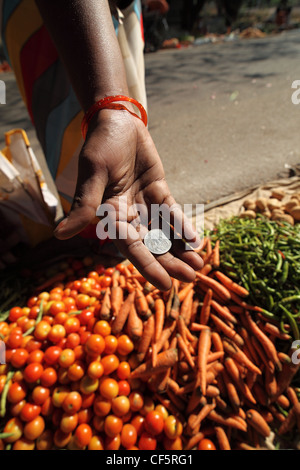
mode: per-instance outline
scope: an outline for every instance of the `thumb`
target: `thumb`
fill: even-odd
[[[78,234],[85,228],[95,219],[98,206],[101,204],[103,196],[107,183],[107,177],[106,172],[100,173],[99,172],[90,177],[79,176],[73,201],[69,215],[61,221],[54,231],[54,236],[59,239],[62,240],[68,239]]]

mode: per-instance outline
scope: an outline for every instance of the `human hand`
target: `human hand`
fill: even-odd
[[[149,215],[152,204],[165,205],[172,209],[176,203],[169,190],[160,158],[148,130],[141,121],[127,112],[107,109],[100,111],[91,121],[85,143],[80,154],[77,185],[72,207],[70,213],[55,230],[55,236],[60,239],[68,239],[82,231],[95,217],[100,204],[110,205],[116,217],[115,221],[116,237],[114,242],[122,254],[134,264],[144,277],[161,290],[168,290],[171,286],[170,276],[189,283],[195,279],[195,271],[203,267],[203,261],[197,252],[186,250],[184,244],[178,240],[173,240],[171,251],[163,255],[155,256],[149,252],[142,240],[146,227],[140,227],[140,233],[135,230],[132,223],[135,216],[128,210],[136,205],[142,206]],[[175,217],[181,223],[186,239],[196,245],[200,244],[197,234],[177,206]],[[125,229],[127,234],[126,238],[120,238]],[[124,200],[128,203],[124,206]]]

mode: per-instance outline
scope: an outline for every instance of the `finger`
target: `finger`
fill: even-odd
[[[203,260],[200,255],[196,252],[192,250],[187,249],[184,243],[180,240],[172,240],[172,247],[171,252],[184,262],[190,266],[196,271],[201,270],[204,264]]]
[[[55,237],[62,240],[71,238],[79,233],[91,223],[96,218],[97,209],[101,203],[106,185],[106,175],[104,174],[98,173],[88,178],[83,177],[79,178],[71,210],[69,214],[56,228],[54,232]]]
[[[144,244],[137,231],[125,221],[119,221],[116,226],[118,235],[127,231],[127,237],[121,238],[117,237],[114,241],[120,251],[138,270],[142,275],[146,279],[159,289],[163,291],[170,290],[172,283],[168,273],[161,263],[157,261]]]

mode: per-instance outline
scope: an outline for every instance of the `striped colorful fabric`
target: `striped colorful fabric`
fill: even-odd
[[[72,203],[77,177],[77,166],[78,156],[83,143],[80,128],[83,113],[59,57],[56,49],[39,13],[34,0],[0,0],[1,31],[3,47],[8,61],[14,72],[19,89],[45,155],[52,176],[59,192],[63,209],[68,212]],[[138,100],[146,107],[146,98],[144,77],[143,34],[141,7],[140,0],[134,0],[126,9],[119,11],[119,20],[113,19],[125,65],[130,96]]]

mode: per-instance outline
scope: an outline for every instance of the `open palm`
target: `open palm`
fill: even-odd
[[[144,208],[144,213],[150,214],[154,204],[172,208],[176,207],[175,218],[182,224],[185,236],[196,245],[200,243],[196,233],[178,208],[169,190],[160,158],[148,130],[140,120],[125,111],[109,110],[102,110],[91,123],[87,137],[79,158],[79,167],[77,185],[72,208],[68,216],[55,232],[56,238],[65,239],[70,238],[84,229],[95,217],[98,207],[111,207],[114,215],[114,225],[116,236],[115,243],[123,255],[131,261],[146,279],[159,288],[165,290],[170,289],[172,277],[188,282],[194,279],[196,270],[202,268],[203,262],[197,253],[185,249],[185,245],[180,241],[173,240],[172,251],[159,256],[151,254],[142,241],[147,229],[145,225],[139,226],[139,233],[134,227],[133,221],[138,214],[133,207]]]

